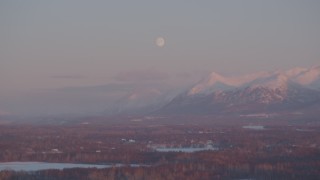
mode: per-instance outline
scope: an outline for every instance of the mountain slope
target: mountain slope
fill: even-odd
[[[296,68],[285,71],[277,71],[269,73],[263,72],[237,77],[225,77],[216,73],[212,73],[190,89],[174,98],[174,99],[160,109],[159,112],[166,114],[214,114],[237,113],[241,114],[246,113],[262,113],[285,112],[291,112],[320,105],[320,80],[320,67],[314,67],[309,69],[303,68]]]

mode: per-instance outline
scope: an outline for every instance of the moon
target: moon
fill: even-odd
[[[158,47],[163,47],[165,44],[165,39],[162,37],[157,37],[155,42]]]

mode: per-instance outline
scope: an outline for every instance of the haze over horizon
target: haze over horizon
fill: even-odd
[[[100,111],[105,109],[109,104],[139,92],[146,94],[166,93],[170,89],[178,89],[174,93],[168,94],[168,98],[182,89],[191,85],[213,71],[228,75],[236,75],[262,71],[284,70],[296,67],[310,67],[320,65],[320,2],[315,0],[299,1],[292,0],[248,1],[149,1],[145,0],[120,2],[116,1],[16,1],[6,0],[0,2],[0,84],[0,114],[52,114]],[[165,41],[157,45],[155,40],[159,37],[163,37]]]

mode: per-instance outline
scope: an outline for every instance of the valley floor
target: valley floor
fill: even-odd
[[[0,126],[0,162],[36,162],[90,164],[109,165],[105,168],[86,168],[44,169],[33,171],[15,171],[11,169],[1,169],[0,174],[0,179],[320,179],[320,126],[314,121],[301,123],[296,121],[252,118],[246,117],[238,120],[222,119],[211,117],[115,117],[110,119],[98,117],[64,123],[50,124],[6,124]]]

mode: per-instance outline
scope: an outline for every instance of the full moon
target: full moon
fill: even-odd
[[[163,47],[165,44],[165,39],[162,37],[157,37],[155,42],[158,47]]]

